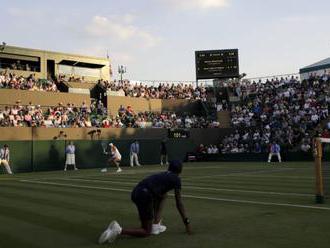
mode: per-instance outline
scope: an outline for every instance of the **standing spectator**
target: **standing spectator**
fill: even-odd
[[[273,156],[276,155],[278,159],[278,160],[281,164],[281,160],[280,149],[281,151],[280,145],[275,142],[272,142],[270,145],[270,152],[268,158],[268,163],[270,163]]]
[[[9,147],[6,143],[0,151],[0,166],[4,166],[8,174],[13,174],[9,164],[10,158],[10,154]]]
[[[130,166],[133,167],[134,165],[134,159],[137,166],[141,166],[139,162],[138,156],[140,148],[139,146],[139,142],[137,140],[133,142],[130,147]]]
[[[73,165],[74,169],[74,170],[78,170],[76,166],[75,159],[75,147],[72,141],[70,141],[68,146],[66,148],[66,159],[64,171],[68,170],[67,169],[67,165]]]
[[[160,165],[163,165],[164,159],[167,166],[168,163],[168,159],[167,150],[166,140],[164,138],[161,142],[160,151]]]

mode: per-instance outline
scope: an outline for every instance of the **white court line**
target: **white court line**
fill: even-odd
[[[124,192],[131,192],[131,190],[123,189],[110,188],[94,186],[75,185],[73,184],[65,184],[49,182],[46,182],[34,180],[19,180],[19,182],[24,182],[38,184],[52,185],[57,186],[66,186],[76,188],[94,189],[105,190],[115,191]]]
[[[268,175],[270,176],[264,175],[251,175],[245,174],[247,175],[226,175],[229,176],[233,176],[231,177],[240,176],[248,177],[261,178],[273,178],[290,179],[315,179],[315,177],[311,177],[297,176],[274,176]]]
[[[270,173],[274,173],[279,172],[297,170],[294,168],[281,168],[283,169],[279,169],[273,170],[275,169],[263,170],[243,171],[232,172],[224,174],[220,174],[203,176],[196,176],[190,177],[187,179],[199,179],[216,177],[220,177],[235,176],[245,176],[250,174],[254,175],[257,174]]]
[[[190,185],[184,185],[184,188],[187,189],[207,190],[214,191],[235,192],[250,193],[260,194],[271,195],[293,196],[315,196],[312,194],[297,193],[287,192],[278,192],[266,191],[248,190],[232,189],[222,188],[206,187],[202,187]],[[118,181],[102,180],[82,179],[78,179],[76,178],[72,179],[66,178],[58,179],[58,180],[71,181],[94,182],[97,183],[97,182],[102,183],[106,183],[123,185],[127,185],[134,186],[138,184],[136,183]]]
[[[254,174],[269,173],[295,170],[298,168],[281,168],[276,170],[272,169],[263,170],[243,171],[239,171],[220,174],[211,175],[203,176],[187,176],[183,175],[184,180],[197,179],[210,178],[217,177],[238,176],[245,176],[258,177]],[[110,172],[99,174],[97,174],[87,175],[88,178],[98,177],[101,175],[109,175],[113,176],[128,175],[132,175],[148,173],[152,173],[161,172],[165,170],[153,170],[155,169],[149,170],[144,169],[142,170],[134,170],[128,171],[125,168],[122,173]],[[43,180],[60,179],[60,180],[64,177],[39,177],[41,178],[36,178],[36,180]],[[215,169],[220,167],[218,166],[216,167],[199,167],[193,168],[189,167],[184,169],[199,169],[210,168]],[[85,176],[83,175],[78,175],[74,176],[69,176],[66,178],[80,178]],[[277,176],[277,177],[282,178],[281,176]],[[30,180],[34,180],[33,177],[32,179],[28,179]],[[23,177],[19,177],[23,179],[25,178]],[[273,177],[271,176],[266,176],[269,177]]]
[[[191,186],[185,186],[185,188],[193,189],[208,190],[218,191],[233,192],[252,193],[258,194],[273,195],[292,196],[315,196],[312,194],[295,193],[287,192],[289,193],[283,192],[278,192],[266,191],[248,190],[238,190],[234,189],[216,188],[203,187]]]
[[[196,199],[227,202],[239,203],[257,205],[274,206],[289,207],[294,208],[313,209],[322,210],[326,210],[330,211],[330,207],[322,207],[316,206],[302,205],[296,204],[278,203],[271,202],[253,201],[247,200],[231,199],[221,198],[209,197],[199,196],[189,195],[183,194],[185,195],[181,195],[185,198]],[[77,188],[92,189],[103,190],[112,191],[127,192],[131,192],[131,190],[114,188],[98,187],[93,186],[89,186],[70,184],[66,184],[47,182],[40,181],[24,180],[19,180],[19,183],[20,182],[49,185],[58,186]],[[174,195],[172,194],[168,194],[172,196]]]
[[[103,173],[101,174],[118,176],[121,175],[131,175],[149,173],[154,173],[163,171],[167,170],[167,166],[158,166],[150,165],[150,169],[148,165],[141,168],[137,168],[123,167],[123,171],[119,174],[115,172],[115,169],[111,170],[113,168],[108,168],[111,172]],[[264,168],[260,168],[260,170],[248,171],[241,171],[231,172],[227,173],[208,176],[190,177],[188,178],[204,178],[222,176],[245,176],[243,175],[250,176],[247,174],[269,173],[276,172],[280,172],[284,170],[298,170],[309,169],[304,167],[292,167],[280,168],[276,169],[267,167],[265,162],[265,168],[270,168],[264,171]],[[184,166],[184,171],[194,170],[217,169],[221,169],[226,170],[235,168],[236,165],[230,165],[230,163],[225,163],[227,164],[222,163],[217,165],[209,166],[194,165],[190,164],[188,166]],[[23,175],[19,175],[15,174],[13,178],[14,179],[20,178],[24,179],[27,178]],[[58,177],[40,177],[39,180],[54,179]],[[88,177],[96,177],[100,175],[95,173],[97,172],[93,172],[93,174],[89,174]],[[84,175],[77,175],[75,176],[70,176],[70,178],[80,177]],[[95,168],[93,169],[86,169],[89,170],[98,170],[102,168]],[[39,172],[42,174],[47,174],[50,172]],[[8,180],[5,178],[1,178],[0,176],[0,180]],[[59,173],[62,171],[55,171]]]

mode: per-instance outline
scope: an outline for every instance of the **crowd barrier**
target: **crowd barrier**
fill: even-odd
[[[85,94],[75,94],[56,92],[31,91],[27,90],[3,89],[0,89],[0,105],[15,105],[19,99],[21,105],[28,105],[30,101],[33,104],[37,104],[43,106],[56,106],[60,103],[67,105],[68,103],[72,103],[76,106],[80,106],[84,100],[89,106],[91,102],[90,96]]]

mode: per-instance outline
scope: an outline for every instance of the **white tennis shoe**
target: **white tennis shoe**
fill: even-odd
[[[112,225],[112,221],[107,228],[101,235],[99,238],[99,241],[98,239],[99,244],[102,244],[106,242],[110,236],[111,230],[110,230]]]
[[[107,241],[110,243],[114,242],[117,237],[117,236],[121,234],[122,230],[121,226],[119,225],[117,221],[112,221],[114,222],[110,223],[110,234]]]
[[[107,168],[102,168],[104,169],[101,169],[102,174],[103,173],[107,172]]]
[[[116,172],[118,173],[123,171],[122,170],[121,168],[120,168],[118,168]]]
[[[117,221],[112,221],[107,228],[101,235],[98,240],[99,244],[102,244],[108,241],[110,243],[114,241],[115,241],[116,237],[121,233],[122,229],[118,223]]]
[[[159,224],[154,224],[152,225],[152,229],[151,234],[156,235],[160,234],[161,233],[166,231],[167,227],[163,225],[160,224],[162,223],[157,223]]]

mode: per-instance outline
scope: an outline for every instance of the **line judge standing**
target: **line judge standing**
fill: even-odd
[[[133,167],[134,165],[134,160],[137,166],[141,166],[139,162],[138,153],[139,155],[140,148],[139,143],[137,140],[133,142],[130,147],[130,166]]]
[[[74,170],[78,170],[76,166],[75,159],[75,146],[72,141],[70,141],[68,146],[66,148],[66,159],[64,171],[66,171],[68,165],[72,165],[74,169]]]

